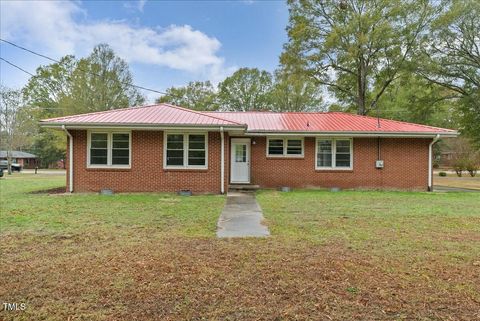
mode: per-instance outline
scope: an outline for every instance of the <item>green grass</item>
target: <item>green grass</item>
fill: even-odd
[[[177,235],[213,237],[216,227],[216,221],[224,203],[224,197],[213,195],[206,195],[190,197],[183,197],[171,194],[116,194],[112,196],[93,194],[54,195],[42,194],[32,194],[31,191],[45,190],[65,185],[65,176],[19,174],[0,181],[0,191],[1,195],[0,206],[2,207],[0,233],[26,232],[41,233],[84,233],[102,229],[104,233],[111,229],[117,232],[121,230],[128,231],[142,228],[156,231],[162,233],[173,233]]]
[[[349,191],[333,192],[322,190],[311,190],[286,193],[274,191],[263,191],[259,193],[258,198],[272,233],[287,240],[299,240],[311,242],[315,244],[325,244],[331,242],[338,242],[359,251],[379,254],[388,252],[392,255],[407,256],[424,256],[425,252],[446,257],[474,260],[480,256],[480,194],[472,193],[439,193],[360,191]]]
[[[140,193],[105,196],[93,194],[54,195],[30,193],[66,185],[64,176],[16,174],[0,180],[0,302],[27,303],[27,310],[14,312],[0,311],[0,320],[253,320],[470,320],[477,319],[480,297],[480,193],[433,193],[362,191],[329,192],[312,190],[287,193],[260,191],[257,196],[272,234],[270,238],[222,240],[215,238],[216,223],[226,198],[214,195],[183,197],[171,194]]]

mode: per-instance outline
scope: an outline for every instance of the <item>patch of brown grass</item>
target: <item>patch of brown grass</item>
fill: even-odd
[[[461,188],[465,188],[469,189],[480,190],[480,174],[475,177],[471,177],[470,175],[464,173],[463,177],[457,177],[454,173],[448,176],[442,177],[434,174],[434,185]]]
[[[284,242],[281,238],[232,240],[218,240],[209,238],[165,237],[144,229],[124,236],[97,234],[54,237],[46,235],[19,234],[3,235],[0,248],[2,256],[0,268],[3,283],[0,289],[0,298],[6,302],[27,302],[27,310],[22,312],[0,312],[0,320],[261,320],[474,320],[480,319],[480,266],[473,266],[469,263],[452,264],[433,256],[422,259],[375,256],[365,251],[355,251],[340,243],[314,245],[304,242]]]

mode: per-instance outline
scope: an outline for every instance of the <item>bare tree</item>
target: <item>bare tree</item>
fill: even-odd
[[[24,106],[21,92],[17,90],[13,90],[2,86],[0,88],[0,131],[5,142],[1,142],[6,148],[7,154],[8,174],[11,174],[12,152],[16,147],[22,145],[26,138],[26,132],[23,125],[26,123],[26,115],[22,115]]]

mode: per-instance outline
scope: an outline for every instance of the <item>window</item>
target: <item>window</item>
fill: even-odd
[[[335,139],[331,138],[327,139],[321,138],[317,138],[316,147],[316,169],[352,169],[352,139]]]
[[[300,139],[288,139],[287,142],[287,150],[286,154],[289,155],[302,155],[302,140]]]
[[[303,157],[303,139],[299,138],[268,138],[267,149],[267,156],[282,157]]]
[[[166,140],[164,168],[207,168],[207,134],[168,134],[167,132],[165,142]]]
[[[336,148],[335,159],[335,166],[338,167],[344,167],[349,168],[350,166],[350,140],[336,140],[336,145],[335,143]]]
[[[108,165],[108,133],[92,133],[91,136],[90,159],[90,165]]]
[[[121,133],[112,133],[112,165],[129,165],[129,134]]]
[[[188,135],[189,148],[188,151],[188,166],[205,166],[205,150],[206,144],[205,139],[205,135]]]
[[[269,139],[268,148],[268,154],[271,155],[283,155],[283,143],[284,143],[283,139]]]
[[[167,135],[167,145],[166,162],[167,166],[184,166],[184,144],[183,146],[184,136],[182,135]]]
[[[333,140],[319,140],[317,143],[317,167],[332,167],[332,148]]]
[[[247,160],[247,146],[244,144],[235,144],[235,162],[240,163],[245,163]]]
[[[130,133],[94,132],[89,132],[88,143],[89,146],[87,156],[88,162],[87,167],[130,167]]]

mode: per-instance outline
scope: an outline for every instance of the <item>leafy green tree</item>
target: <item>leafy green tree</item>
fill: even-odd
[[[425,43],[423,52],[424,64],[419,66],[418,73],[433,83],[444,87],[450,91],[456,93],[459,100],[459,113],[461,117],[461,130],[472,138],[480,149],[480,2],[474,0],[452,1],[449,10],[432,23],[430,42]]]
[[[414,60],[421,36],[425,33],[430,22],[440,8],[432,5],[428,0],[407,0],[403,1],[381,0],[353,0],[347,1],[327,0],[323,1],[311,0],[289,0],[290,20],[287,28],[289,40],[281,57],[281,64],[285,66],[292,65],[302,65],[305,71],[318,85],[327,86],[343,105],[354,108],[358,114],[366,114],[373,110],[385,91],[396,79],[400,71],[408,67]]]
[[[27,84],[22,90],[27,103],[32,106],[36,107],[43,112],[37,115],[45,118],[73,114],[73,107],[71,103],[72,89],[72,75],[78,63],[73,55],[62,57],[59,62],[37,68],[35,75],[30,78]]]
[[[183,107],[196,110],[210,111],[217,110],[219,107],[217,94],[213,86],[210,81],[202,82],[198,81],[188,83],[188,85],[183,87],[172,87],[166,90],[166,95],[162,96],[155,101],[158,103],[169,103]]]
[[[143,104],[144,98],[137,89],[133,87],[133,78],[126,62],[116,56],[113,50],[107,45],[101,44],[96,46],[88,57],[78,60],[73,56],[65,56],[57,63],[39,67],[34,75],[23,89],[24,94],[29,105],[36,106],[44,110],[43,117],[58,116],[128,107],[134,105]]]
[[[31,149],[33,153],[39,157],[40,161],[40,166],[45,168],[54,163],[60,160],[65,160],[66,156],[66,138],[64,132],[56,130],[46,129],[41,128],[37,134],[34,141]]]
[[[219,90],[218,95],[221,110],[243,111],[254,110],[272,110],[272,99],[271,94],[273,82],[272,75],[266,71],[261,71],[256,68],[241,68],[218,85]]]
[[[456,111],[458,107],[457,95],[453,91],[430,82],[416,74],[409,72],[403,72],[399,74],[397,81],[387,88],[384,94],[379,100],[378,105],[382,107],[379,110],[379,116],[381,117],[441,127],[453,128],[457,128],[458,124],[458,120],[456,116]]]
[[[294,73],[283,70],[278,70],[275,75],[275,82],[273,86],[271,94],[272,102],[272,109],[276,111],[318,111],[323,109],[321,88],[300,72]]]
[[[36,73],[29,81],[22,91],[31,114],[36,121],[46,118],[119,108],[123,108],[144,103],[144,98],[141,94],[133,85],[133,78],[127,63],[115,55],[114,51],[107,45],[101,44],[94,48],[92,53],[88,57],[78,60],[73,56],[65,56],[55,63],[37,68]],[[33,148],[35,153],[39,155],[44,166],[65,156],[65,139],[62,133],[52,133],[47,129],[39,129],[37,124],[34,128],[40,133],[34,137]]]
[[[71,77],[72,82],[71,99],[74,103],[72,108],[76,109],[75,113],[99,111],[119,108],[123,108],[143,104],[145,100],[139,91],[133,86],[133,77],[126,62],[117,56],[111,48],[105,44],[101,44],[96,46],[88,57],[80,59]]]

